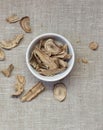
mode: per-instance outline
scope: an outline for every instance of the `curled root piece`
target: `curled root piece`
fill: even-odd
[[[5,55],[4,51],[0,48],[0,61],[6,60],[5,59]]]
[[[6,19],[7,22],[12,23],[18,22],[20,19],[16,14],[14,14],[12,15],[7,18]]]
[[[4,76],[6,77],[10,77],[13,70],[14,69],[14,65],[12,64],[10,64],[8,68],[1,71]]]
[[[53,39],[50,39],[46,40],[46,41],[44,45],[45,50],[49,53],[51,53],[51,55],[55,55],[59,53],[61,50],[55,43]]]
[[[0,43],[0,47],[5,49],[8,50],[9,50],[19,45],[19,44],[21,40],[22,38],[23,40],[24,34],[19,34],[15,36],[12,40],[6,41],[1,41]]]
[[[65,85],[62,83],[56,83],[58,84],[54,85],[53,93],[55,98],[61,102],[66,98],[67,92]]]
[[[25,32],[30,33],[31,31],[30,22],[30,18],[27,16],[23,17],[20,21],[20,25]]]
[[[95,42],[91,42],[89,45],[90,49],[92,50],[96,50],[97,49],[99,45]]]
[[[15,90],[16,92],[11,96],[13,97],[17,97],[21,95],[23,93],[25,84],[26,82],[25,77],[21,75],[17,75],[16,80],[17,80],[15,86]]]
[[[22,102],[25,102],[28,101],[26,102],[30,101],[40,94],[43,90],[44,92],[45,86],[40,82],[38,82],[35,86],[30,89],[21,99]]]

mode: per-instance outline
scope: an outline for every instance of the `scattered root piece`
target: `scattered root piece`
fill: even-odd
[[[23,17],[20,21],[20,25],[25,32],[30,33],[31,31],[30,22],[30,18],[27,16]]]
[[[99,45],[95,42],[91,42],[89,45],[89,48],[93,50],[96,50],[97,49]]]
[[[6,19],[7,22],[12,23],[18,22],[20,19],[16,14],[14,14],[12,15],[7,18]]]
[[[0,61],[6,60],[5,59],[5,55],[4,51],[0,48]]]
[[[89,61],[85,58],[83,58],[81,59],[82,63],[83,63],[87,64],[88,62]]]
[[[25,102],[28,101],[26,102],[30,101],[40,94],[43,90],[44,92],[45,86],[40,82],[38,82],[35,86],[30,89],[21,99],[22,102]]]
[[[17,80],[15,86],[15,90],[16,92],[11,96],[13,97],[17,97],[21,95],[23,93],[25,84],[26,82],[25,77],[21,75],[17,75],[16,78]]]
[[[88,60],[84,57],[80,58],[78,58],[77,61],[78,63],[82,63],[81,62],[85,64],[89,63],[88,62]]]
[[[14,69],[14,65],[12,64],[10,64],[8,68],[1,71],[4,76],[6,77],[10,77],[13,70]]]
[[[8,50],[9,50],[19,45],[19,44],[21,40],[22,38],[23,40],[24,34],[19,34],[15,36],[16,37],[11,40],[7,41],[1,41],[0,43],[0,47],[5,49]]]
[[[62,83],[58,83],[54,85],[53,93],[55,98],[61,102],[66,98],[67,92],[65,85]]]

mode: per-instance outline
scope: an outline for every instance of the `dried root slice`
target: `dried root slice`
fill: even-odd
[[[0,48],[0,61],[6,60],[5,59],[5,55],[4,51]]]
[[[6,77],[10,77],[13,70],[14,69],[14,65],[12,64],[10,64],[8,68],[1,71],[4,76]]]
[[[7,22],[12,23],[18,22],[20,19],[16,14],[14,14],[12,15],[7,18],[6,19]]]
[[[63,68],[50,69],[48,70],[43,69],[39,69],[40,72],[38,72],[42,75],[47,76],[52,76],[64,71],[66,68],[63,67]]]
[[[17,75],[16,79],[17,79],[15,86],[15,90],[16,92],[11,96],[13,97],[17,97],[21,95],[23,93],[25,84],[26,82],[25,77],[21,75]]]
[[[27,16],[23,17],[20,21],[20,24],[22,28],[25,32],[30,33],[31,31],[30,22],[30,18]]]
[[[72,56],[73,55],[65,53],[63,54],[59,54],[51,57],[55,57],[65,60],[70,60]]]
[[[21,99],[22,102],[30,101],[40,94],[43,90],[44,92],[45,86],[40,82],[38,82],[35,86],[30,89]]]
[[[99,45],[95,42],[91,42],[89,45],[90,49],[95,50],[97,49]]]
[[[22,38],[23,40],[24,34],[19,34],[15,36],[16,37],[11,40],[7,41],[1,41],[0,43],[0,47],[5,49],[8,50],[9,50],[19,45],[19,44],[21,40]]]
[[[57,46],[53,39],[50,39],[46,40],[46,41],[44,45],[45,50],[49,53],[51,53],[51,55],[55,55],[59,53],[60,53],[61,49]]]
[[[68,63],[65,61],[61,59],[59,59],[59,65],[60,65],[65,68],[68,67]]]
[[[35,53],[45,65],[49,67],[49,69],[53,69],[57,68],[57,67],[56,63],[51,59],[53,58],[51,58],[46,54],[39,49],[37,48],[36,47],[34,51]]]
[[[87,64],[88,62],[89,61],[85,58],[83,58],[81,59],[82,63]]]
[[[54,85],[53,93],[55,98],[61,102],[66,98],[67,92],[65,85],[62,83],[56,83],[58,84]]]

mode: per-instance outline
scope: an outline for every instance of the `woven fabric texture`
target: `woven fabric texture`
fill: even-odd
[[[20,32],[25,34],[24,38],[19,46],[9,51],[5,51],[6,55],[6,61],[0,61],[0,70],[7,67],[11,62],[15,67],[15,68],[10,78],[4,77],[0,72],[0,130],[103,130],[103,0],[0,0],[0,41],[4,39],[10,39]],[[31,74],[26,65],[25,56],[27,48],[29,44],[35,37],[39,35],[48,32],[54,32],[60,34],[64,36],[71,42],[73,46],[75,51],[76,57],[75,65],[72,71],[67,77],[60,81],[64,83],[67,87],[67,97],[65,101],[61,103],[54,99],[53,94],[52,87],[54,83],[43,83],[47,86],[45,91],[41,94],[34,100],[28,103],[21,103],[19,98],[11,98],[11,96],[14,91],[15,77],[18,74],[23,74],[26,78],[26,82],[25,91],[26,91],[39,81]],[[19,17],[28,16],[30,17],[32,29],[32,33],[25,33],[21,28],[19,22],[12,24],[7,23],[5,19],[12,14],[17,14]],[[99,48],[95,51],[90,50],[88,46],[91,41],[95,41],[99,43]],[[88,64],[78,63],[77,59],[85,56],[88,60]]]

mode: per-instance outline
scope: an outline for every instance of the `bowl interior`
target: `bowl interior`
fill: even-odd
[[[37,37],[31,42],[27,49],[26,55],[26,59],[27,65],[32,74],[38,78],[39,79],[45,81],[56,81],[61,79],[65,77],[71,70],[74,64],[74,57],[75,59],[74,55],[74,51],[73,48],[71,44],[67,39],[60,35],[56,34],[52,33],[54,34],[48,33],[50,34],[44,34]],[[53,76],[45,76],[41,75],[30,65],[29,61],[31,53],[33,50],[36,44],[42,39],[48,39],[46,38],[51,38],[63,44],[67,44],[69,49],[68,48],[69,53],[73,56],[72,57],[68,62],[68,68],[64,71],[60,73]]]

